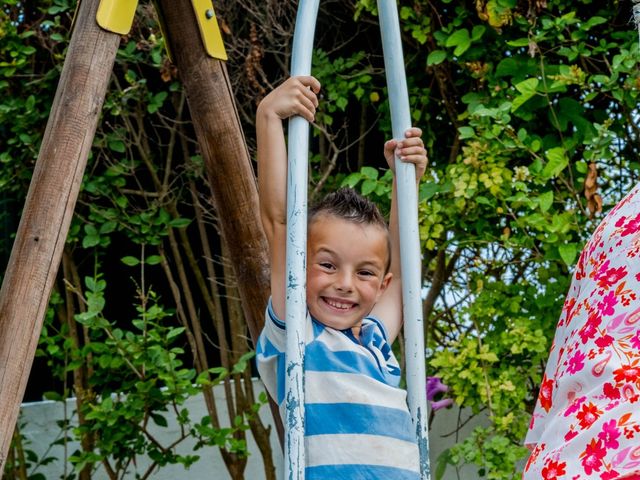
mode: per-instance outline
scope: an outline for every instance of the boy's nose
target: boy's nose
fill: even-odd
[[[352,291],[353,287],[353,282],[351,274],[347,273],[348,272],[344,272],[338,276],[335,287],[339,291],[344,292],[348,292]]]

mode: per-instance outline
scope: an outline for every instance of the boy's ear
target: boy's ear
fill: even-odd
[[[389,285],[393,277],[393,273],[389,272],[383,277],[381,284],[378,294],[378,299],[380,295],[382,295]]]

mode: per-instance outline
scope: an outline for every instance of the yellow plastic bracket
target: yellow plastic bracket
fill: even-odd
[[[205,48],[206,53],[211,57],[222,60],[227,60],[227,55],[222,38],[218,23],[216,19],[215,11],[211,0],[191,0],[192,5],[196,16],[200,32]]]
[[[138,0],[101,0],[97,10],[96,19],[99,26],[105,30],[123,35],[129,33],[136,11]]]

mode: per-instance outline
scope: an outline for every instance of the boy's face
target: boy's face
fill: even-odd
[[[388,285],[392,275],[385,272],[389,253],[387,234],[380,226],[358,224],[327,214],[320,214],[309,227],[308,237],[307,270],[307,303],[311,315],[322,324],[340,330],[348,329],[361,324],[363,318],[368,315]]]

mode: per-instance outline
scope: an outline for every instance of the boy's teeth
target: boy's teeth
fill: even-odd
[[[340,303],[342,302],[337,302],[330,300],[327,299],[327,303],[332,306],[336,308],[342,309],[346,309],[350,307],[351,305],[352,304]]]

